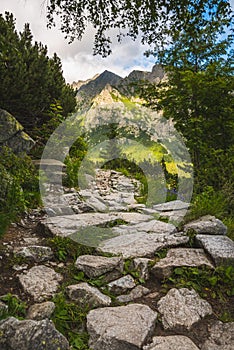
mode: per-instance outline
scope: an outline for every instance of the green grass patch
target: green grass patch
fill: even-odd
[[[52,299],[56,306],[55,310],[52,316],[52,321],[54,322],[56,329],[64,335],[68,340],[71,346],[71,350],[89,350],[88,342],[88,338],[89,338],[88,334],[85,330],[85,322],[86,316],[89,310],[88,307],[80,307],[76,304],[72,302],[67,301],[63,293],[59,293]]]
[[[21,301],[17,296],[11,294],[11,293],[7,293],[9,294],[0,297],[0,300],[7,306],[6,310],[5,308],[0,308],[0,320],[5,319],[12,316],[20,320],[22,320],[24,319],[26,315],[27,305],[26,303]]]
[[[75,261],[79,255],[92,254],[94,253],[94,249],[92,247],[83,245],[76,242],[69,238],[56,236],[57,237],[50,238],[46,240],[46,244],[52,249],[57,259],[62,262],[69,260]]]
[[[206,299],[214,305],[218,307],[218,318],[224,321],[224,311],[226,314],[226,319],[234,321],[234,310],[229,309],[228,305],[232,303],[234,295],[234,266],[229,266],[225,267],[221,266],[214,269],[212,269],[205,267],[181,267],[175,268],[173,272],[170,277],[164,279],[162,283],[162,288],[165,293],[172,288],[193,288],[201,297]]]

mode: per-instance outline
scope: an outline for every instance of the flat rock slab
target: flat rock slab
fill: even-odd
[[[94,196],[94,195],[85,199],[85,201],[87,205],[94,209],[94,211],[99,212],[108,212],[108,205],[103,202],[103,200],[101,200],[100,196]]]
[[[227,227],[222,223],[222,221],[213,216],[207,215],[208,216],[204,216],[197,220],[191,222],[184,226],[184,229],[186,232],[191,229],[195,231],[198,234],[202,234],[221,235],[226,235],[227,231]]]
[[[165,202],[167,203],[158,204],[153,206],[153,209],[159,211],[159,212],[174,211],[181,210],[185,209],[186,210],[190,207],[190,203],[187,203],[180,200],[173,200],[175,201]]]
[[[175,267],[187,266],[188,267],[195,267],[206,266],[214,269],[214,265],[210,262],[205,253],[203,249],[181,248],[176,248],[168,250],[167,256],[155,264],[151,270],[151,273],[158,278],[168,277],[172,272]]]
[[[87,329],[90,336],[89,343],[90,348],[94,350],[138,350],[142,349],[142,346],[149,342],[154,330],[157,317],[157,313],[151,310],[148,306],[140,304],[131,304],[126,306],[102,308],[90,311],[87,316]]]
[[[209,235],[197,235],[196,237],[196,241],[199,245],[199,246],[203,247],[206,252],[208,252],[211,257],[214,261],[216,265],[233,265],[234,263],[234,242],[229,238],[225,236],[219,235],[215,236]]]
[[[212,308],[208,302],[200,298],[198,294],[194,290],[190,290],[186,288],[177,289],[173,288],[168,292],[166,296],[160,299],[158,303],[158,309],[162,316],[162,322],[165,329],[170,329],[185,328],[189,330],[193,324],[199,321],[207,315],[212,314]]]
[[[110,306],[111,302],[111,298],[109,296],[105,295],[102,293],[96,288],[91,286],[87,283],[84,282],[79,284],[73,285],[68,286],[66,290],[68,295],[71,300],[76,301],[79,305],[84,306],[88,305],[92,307]]]
[[[40,302],[45,300],[45,299],[53,297],[58,289],[63,278],[60,274],[57,273],[52,269],[43,265],[42,265],[32,267],[29,271],[24,274],[19,275],[19,280],[25,292],[29,293],[34,299],[36,301]]]
[[[189,237],[178,233],[169,235],[167,234],[158,234],[154,233],[150,234],[146,233],[138,233],[136,234],[131,234],[120,236],[107,240],[99,245],[98,251],[105,253],[110,253],[116,255],[121,255],[125,258],[144,257],[149,257],[153,256],[155,252],[163,248],[168,248],[166,247],[181,245],[185,244],[189,241]]]
[[[148,233],[152,233],[163,234],[161,233],[168,234],[172,234],[176,232],[178,232],[177,231],[176,227],[172,224],[167,223],[157,220],[149,220],[151,221],[143,222],[133,225],[120,225],[120,226],[113,229],[113,231],[121,235],[138,233],[142,233],[144,232]]]
[[[106,224],[110,222],[114,221],[118,219],[123,220],[131,224],[135,224],[140,222],[144,222],[152,219],[152,216],[139,213],[129,212],[130,213],[114,212],[108,213],[86,213],[70,215],[63,216],[59,216],[51,217],[42,222],[42,224],[45,228],[48,231],[52,234],[56,235],[60,235],[65,237],[77,232],[80,228],[84,228],[90,226],[94,226]]]
[[[173,222],[176,222],[180,220],[186,215],[187,209],[182,209],[180,210],[168,211],[162,212],[158,211],[155,213],[155,217],[160,219],[163,218],[170,219],[172,223]]]
[[[123,271],[123,260],[122,258],[114,257],[110,258],[101,256],[88,255],[84,255],[78,257],[75,263],[76,268],[84,272],[88,277],[93,278],[107,273],[114,270],[117,270],[121,272]]]
[[[177,335],[173,336],[162,336],[154,337],[153,339],[153,343],[147,346],[143,347],[144,350],[199,350],[199,348],[193,343],[191,339],[185,336],[180,335]],[[211,349],[212,348],[208,349],[211,350]]]
[[[108,288],[110,292],[116,295],[118,295],[126,292],[132,289],[136,286],[134,279],[131,275],[127,275],[122,277],[117,280],[113,281],[108,284]]]
[[[13,317],[7,319],[0,322],[0,346],[1,350],[9,350],[13,349],[28,350],[59,350],[70,350],[69,344],[66,338],[60,333],[56,330],[53,323],[48,319],[39,321],[31,320],[26,320],[20,321]]]
[[[227,323],[223,323],[220,321],[216,321],[208,328],[209,336],[209,337],[205,342],[200,348],[202,350],[233,350],[234,348],[234,322]]]

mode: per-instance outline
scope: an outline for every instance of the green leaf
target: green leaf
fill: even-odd
[[[75,274],[73,278],[76,280],[81,281],[85,280],[85,275],[83,271],[79,272],[76,276]]]
[[[213,276],[209,278],[208,279],[209,283],[210,281],[211,286],[215,286],[217,284],[218,278],[217,276]]]
[[[178,275],[183,275],[184,273],[184,269],[182,268],[175,268],[174,271],[175,274]]]

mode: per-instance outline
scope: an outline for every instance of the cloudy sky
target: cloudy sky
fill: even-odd
[[[71,82],[90,78],[97,73],[100,73],[106,69],[118,74],[123,77],[127,75],[131,70],[136,69],[151,70],[154,63],[153,58],[146,58],[143,54],[146,48],[142,46],[139,42],[133,42],[129,39],[124,42],[120,45],[117,43],[113,45],[113,52],[111,56],[104,59],[98,56],[92,56],[93,30],[90,28],[81,42],[77,41],[72,44],[68,44],[63,35],[58,28],[46,29],[46,0],[0,0],[0,13],[7,11],[12,12],[16,20],[16,27],[18,31],[22,31],[25,23],[30,23],[31,30],[36,41],[40,41],[49,48],[49,56],[56,52],[62,61],[63,71],[67,82]]]

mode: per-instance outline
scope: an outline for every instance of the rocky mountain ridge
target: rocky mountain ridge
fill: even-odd
[[[77,96],[78,100],[87,99],[91,100],[100,93],[108,85],[116,89],[123,95],[130,97],[135,94],[135,89],[131,84],[141,81],[144,81],[153,83],[157,83],[165,78],[165,73],[163,69],[160,65],[154,65],[151,72],[147,71],[133,70],[127,77],[123,78],[116,74],[106,70],[100,74],[95,75],[93,78],[83,81],[73,82],[72,86],[77,89]]]

